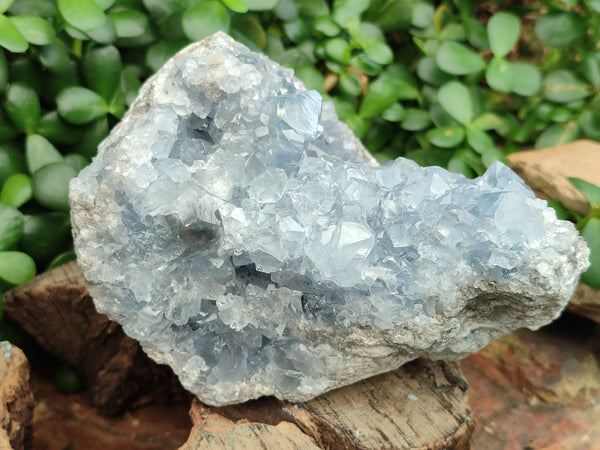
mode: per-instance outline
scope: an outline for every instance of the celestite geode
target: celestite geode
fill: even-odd
[[[307,91],[291,71],[219,33],[180,52],[146,82],[131,109],[103,143],[95,160],[71,184],[72,218],[77,256],[98,310],[120,323],[157,362],[170,364],[184,385],[204,402],[217,406],[267,395],[298,401],[396,367],[414,358],[458,358],[519,327],[537,328],[556,318],[569,299],[581,271],[587,267],[588,250],[572,224],[560,220],[510,169],[497,162],[479,179],[471,180],[437,167],[423,168],[403,158],[379,167],[316,91]]]

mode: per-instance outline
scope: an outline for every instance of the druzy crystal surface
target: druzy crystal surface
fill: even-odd
[[[71,184],[72,219],[78,258],[98,310],[118,322],[158,362],[170,364],[185,386],[206,403],[218,405],[269,395],[301,402],[323,392],[396,367],[418,357],[457,358],[479,349],[491,340],[518,327],[538,328],[555,318],[565,306],[587,261],[588,250],[572,225],[562,221],[507,167],[497,162],[475,181],[436,167],[424,168],[403,158],[379,167],[316,91],[308,91],[292,72],[219,33],[180,52],[144,85],[129,112],[100,147],[97,158]]]

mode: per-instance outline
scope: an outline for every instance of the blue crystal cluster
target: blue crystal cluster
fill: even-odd
[[[101,145],[97,158],[71,183],[72,216],[77,255],[98,310],[115,320],[157,361],[170,364],[185,385],[205,402],[219,405],[269,395],[303,401],[323,392],[396,367],[417,357],[454,358],[473,352],[500,335],[523,326],[536,328],[557,317],[572,293],[578,276],[587,264],[587,249],[572,225],[559,220],[508,167],[495,162],[482,177],[472,180],[437,167],[423,168],[403,158],[379,167],[316,91],[307,91],[291,72],[220,33],[179,53],[146,83],[124,119]]]

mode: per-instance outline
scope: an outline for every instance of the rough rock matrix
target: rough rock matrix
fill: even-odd
[[[185,386],[206,403],[220,405],[268,395],[300,402],[326,391],[393,368],[418,357],[458,358],[479,349],[491,340],[520,327],[537,328],[556,318],[567,303],[581,271],[587,267],[588,250],[571,223],[562,221],[508,168],[497,162],[481,178],[470,180],[437,167],[423,168],[402,157],[379,168],[358,141],[316,92],[308,90],[287,70],[220,33],[181,51],[144,85],[134,105],[101,146],[97,157],[71,184],[72,219],[78,259],[98,310],[118,322],[158,362],[170,364]]]

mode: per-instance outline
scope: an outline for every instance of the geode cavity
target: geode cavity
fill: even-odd
[[[418,357],[459,358],[486,345],[491,340],[520,327],[537,328],[556,318],[568,301],[581,271],[587,267],[588,250],[572,224],[560,220],[508,167],[496,162],[482,177],[472,180],[437,167],[423,168],[402,157],[379,168],[357,140],[318,93],[308,90],[287,70],[220,33],[181,51],[145,83],[129,112],[100,147],[97,158],[71,182],[72,219],[77,256],[98,310],[121,324],[157,362],[170,364],[185,386],[206,403],[220,405],[268,395],[300,402],[326,391],[396,367]]]

